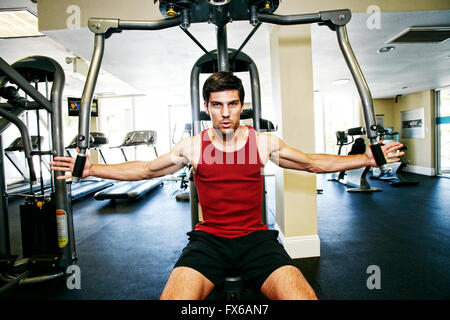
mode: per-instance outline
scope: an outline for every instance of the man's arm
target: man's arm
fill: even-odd
[[[324,173],[335,172],[354,169],[369,166],[377,166],[374,159],[370,147],[365,154],[353,155],[310,154],[288,146],[279,138],[272,135],[268,135],[270,155],[270,160],[281,167],[318,173]],[[396,142],[382,146],[383,152],[388,163],[396,162],[400,160],[400,156],[404,155],[404,151],[396,154],[389,154],[404,146],[400,143]]]
[[[190,138],[186,138],[176,144],[170,152],[150,161],[132,161],[116,164],[93,164],[88,158],[83,173],[83,178],[93,176],[101,178],[110,179],[130,181],[155,178],[166,175],[174,172],[182,168],[188,160],[185,158],[186,150],[190,145]],[[55,157],[53,162],[50,163],[52,170],[63,171],[68,173],[64,176],[58,177],[58,179],[66,179],[71,177],[71,173],[75,162],[75,158],[65,157]]]

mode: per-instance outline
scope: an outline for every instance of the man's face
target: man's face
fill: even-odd
[[[224,135],[229,135],[233,133],[237,130],[240,124],[240,116],[243,106],[240,100],[238,90],[224,90],[226,91],[211,92],[207,106],[205,102],[205,110],[210,116],[214,128],[218,130]]]

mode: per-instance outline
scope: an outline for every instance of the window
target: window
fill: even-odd
[[[324,131],[325,139],[325,153],[337,154],[339,147],[337,144],[336,131],[346,131],[347,129],[360,126],[360,110],[359,97],[348,95],[337,95],[335,94],[331,95],[323,96]],[[346,154],[350,151],[351,145],[342,147],[341,154]]]
[[[435,132],[436,136],[436,164],[437,174],[440,175],[450,176],[450,87],[446,87],[435,91],[436,116],[436,120],[435,124],[436,128]]]
[[[109,140],[109,144],[103,151],[107,164],[125,162],[125,160],[119,148],[113,148],[119,146],[122,142],[127,132],[133,131],[134,127],[132,111],[132,97],[118,97],[116,98],[107,98],[99,100],[99,124],[100,132],[104,133]],[[135,160],[134,150],[125,150],[126,154],[128,160]]]

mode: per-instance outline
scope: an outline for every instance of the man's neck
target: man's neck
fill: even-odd
[[[245,127],[240,125],[239,125],[237,129],[232,131],[227,134],[224,134],[219,130],[215,128],[211,128],[210,133],[211,131],[211,133],[210,137],[212,142],[216,142],[218,144],[226,146],[232,146],[237,145],[240,140],[245,138]]]

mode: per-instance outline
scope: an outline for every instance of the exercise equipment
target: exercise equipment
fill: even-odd
[[[94,194],[94,198],[97,200],[116,199],[136,200],[142,198],[151,191],[157,187],[163,185],[163,182],[159,179],[148,179],[150,180],[130,181],[126,181],[120,182],[112,186]],[[121,145],[117,146],[121,151],[125,161],[128,161],[125,151],[125,148],[135,146],[149,146],[153,147],[156,157],[159,157],[155,146],[156,142],[156,131],[146,130],[142,130],[140,131],[134,131],[127,133]]]
[[[191,102],[193,135],[201,133],[199,85],[199,73],[212,73],[216,71],[249,72],[251,81],[252,95],[253,122],[256,130],[260,131],[261,106],[259,77],[256,65],[242,50],[245,45],[263,22],[281,25],[309,24],[316,23],[327,26],[336,33],[339,45],[355,82],[361,99],[367,136],[376,162],[383,172],[387,170],[386,161],[377,139],[378,135],[372,98],[367,84],[349,42],[345,25],[352,19],[350,10],[341,10],[323,11],[316,13],[281,16],[274,14],[279,4],[279,0],[175,0],[169,1],[159,0],[159,8],[165,19],[154,21],[143,21],[96,18],[89,19],[88,24],[89,29],[94,33],[94,49],[82,97],[80,111],[78,146],[79,150],[72,175],[77,180],[81,178],[86,158],[88,147],[90,108],[97,79],[104,51],[104,41],[114,34],[127,30],[159,30],[179,26],[200,48],[205,54],[196,62],[191,72]],[[188,30],[191,23],[200,23],[203,22],[213,23],[216,27],[217,50],[207,51]],[[255,27],[237,50],[227,48],[227,23],[232,21],[248,21]],[[198,218],[197,212],[198,208],[193,181],[190,181],[192,222]]]
[[[100,179],[89,177],[90,178],[83,179],[78,182],[69,182],[68,185],[72,201],[82,199],[92,194],[109,187],[113,186],[114,182],[110,180]],[[90,132],[90,148],[98,151],[105,164],[106,161],[101,149],[102,146],[108,144],[108,140],[106,136],[102,133],[96,132]],[[71,156],[70,150],[76,148],[77,144],[77,138],[76,136],[66,148],[65,147],[67,153]]]
[[[347,186],[346,192],[370,192],[381,191],[381,188],[373,187],[368,182],[366,177],[371,168],[370,166],[361,168],[343,171],[336,173],[332,173],[329,181],[336,181]],[[362,127],[354,127],[356,128],[351,128],[346,131],[336,131],[337,145],[339,146],[338,155],[341,154],[343,146],[353,144],[351,149],[348,154],[350,155],[359,154],[364,154],[366,151],[366,145],[363,138],[354,138],[354,136],[360,136],[365,134],[365,129]],[[351,137],[351,141],[349,141],[349,137]]]
[[[25,204],[20,208],[23,245],[23,259],[19,260],[17,256],[11,255],[8,215],[8,201],[6,192],[2,142],[0,138],[0,281],[4,283],[0,288],[0,296],[6,295],[12,289],[21,284],[41,282],[64,277],[66,268],[71,265],[77,260],[74,239],[72,212],[65,181],[55,179],[64,174],[60,172],[52,172],[54,189],[50,199],[42,195],[38,196],[30,194]],[[33,156],[40,156],[47,155],[64,156],[62,112],[62,95],[65,79],[64,71],[56,61],[50,58],[41,56],[33,56],[18,61],[10,66],[0,57],[0,70],[1,96],[7,99],[7,103],[0,104],[0,135],[12,123],[18,127],[22,137],[24,151],[28,164],[30,188],[37,180],[33,164]],[[45,151],[39,149],[33,152],[30,138],[25,125],[18,117],[25,111],[43,109],[48,112],[51,125],[51,150]],[[41,82],[52,82],[50,99],[43,96],[38,90],[37,85]],[[14,84],[27,94],[26,98],[20,97],[16,90],[12,86],[8,87],[8,83]],[[27,97],[31,97],[35,101],[28,101]],[[34,87],[29,83],[35,83]]]
[[[30,190],[30,186],[29,175],[25,167],[21,163],[21,162],[15,154],[17,152],[24,152],[24,142],[22,137],[18,137],[6,148],[4,150],[4,154],[19,173],[23,177],[22,181],[7,185],[7,192],[9,197],[19,196],[28,192],[31,191],[33,193],[38,192],[43,187],[45,191],[52,187],[52,180],[49,178],[43,180],[43,184],[36,184],[32,185]],[[38,151],[38,142],[42,144],[44,139],[41,135],[38,140],[38,136],[30,136],[31,141],[32,151]],[[45,159],[41,159],[41,160],[50,174],[50,168],[47,161]]]
[[[175,197],[177,201],[184,202],[189,202],[189,194],[186,190],[188,187],[188,175],[191,168],[191,164],[186,164],[182,169],[177,172],[179,173],[174,173],[174,176],[180,179],[180,188],[173,193],[177,193]],[[191,123],[185,123],[183,131],[181,135],[181,139],[192,136],[192,127]],[[172,142],[175,146],[176,142],[174,138],[176,128],[176,124],[172,134]]]
[[[382,191],[382,189],[377,187],[372,187],[368,182],[366,177],[371,168],[370,166],[361,168],[349,170],[345,171],[344,176],[345,174],[346,178],[344,178],[346,186],[348,187],[346,191],[354,193],[359,192],[371,192]],[[348,154],[350,155],[355,154],[364,154],[366,151],[366,144],[362,138],[356,138],[351,150]]]
[[[326,11],[316,13],[292,15],[277,15],[273,13],[279,6],[279,0],[260,1],[252,0],[226,0],[222,1],[204,0],[174,0],[169,2],[161,0],[159,4],[160,10],[166,18],[154,21],[128,20],[97,18],[89,18],[88,27],[94,34],[94,49],[81,101],[78,144],[79,151],[73,173],[74,179],[80,179],[86,158],[88,146],[90,110],[94,91],[103,56],[105,40],[115,33],[119,33],[125,30],[159,30],[179,26],[205,53],[204,59],[211,59],[213,68],[208,72],[221,71],[237,71],[242,67],[239,56],[242,52],[242,49],[263,22],[282,25],[310,24],[315,23],[328,26],[331,30],[336,32],[339,45],[356,84],[361,99],[367,136],[377,164],[383,171],[387,170],[386,161],[377,140],[377,127],[372,98],[367,84],[349,42],[346,27],[351,18],[351,13],[349,9]],[[207,22],[216,24],[217,50],[207,51],[187,30],[191,23],[200,23]],[[231,21],[243,21],[249,21],[255,28],[244,41],[238,50],[227,49],[226,24]],[[193,122],[194,134],[200,133],[199,111],[193,114]],[[259,83],[256,76],[257,70],[252,66],[252,86],[259,89]],[[191,75],[191,85],[199,84],[196,78],[200,70],[194,69]],[[255,128],[259,131],[259,123],[260,115],[257,110],[254,115]],[[255,90],[253,98],[253,105],[260,104]],[[199,96],[192,96],[193,105],[199,105]],[[198,86],[193,90],[198,92]],[[244,65],[250,61],[243,61]]]
[[[419,180],[407,179],[403,174],[403,170],[407,167],[408,163],[400,161],[394,163],[388,164],[389,170],[386,172],[382,172],[377,168],[373,168],[372,173],[370,179],[383,181],[388,182],[392,186],[398,187],[401,186],[414,186],[419,184]],[[380,131],[380,136],[384,143],[398,141],[399,132],[393,132],[393,128],[389,126],[389,130],[386,126],[385,128],[381,127],[379,131]],[[397,151],[407,151],[407,146],[404,146]]]

